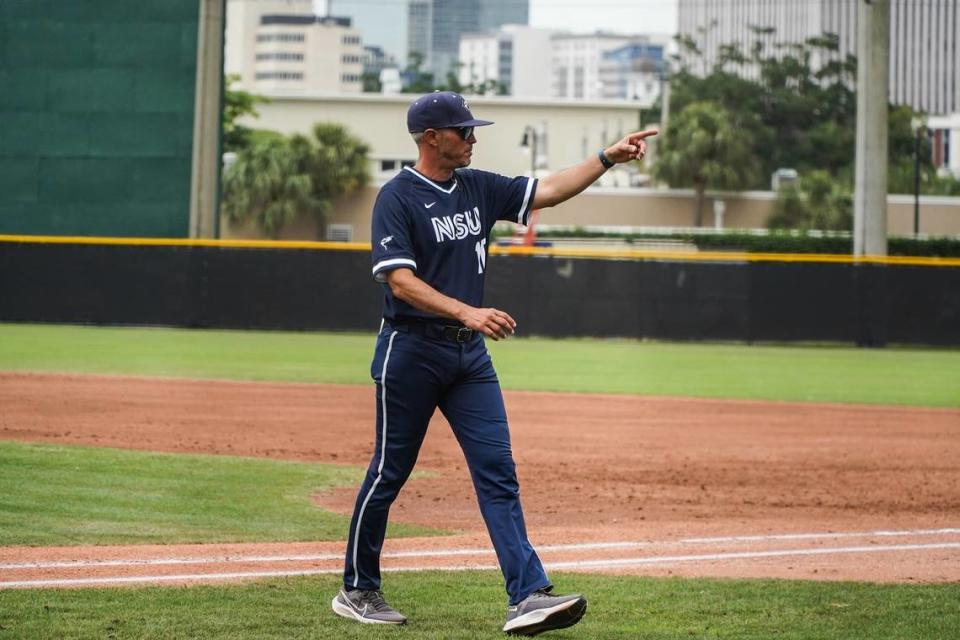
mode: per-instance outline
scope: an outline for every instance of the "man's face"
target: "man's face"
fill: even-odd
[[[436,134],[438,156],[443,163],[451,168],[459,168],[468,166],[471,162],[473,145],[477,142],[472,126],[467,128],[447,128],[434,130]]]

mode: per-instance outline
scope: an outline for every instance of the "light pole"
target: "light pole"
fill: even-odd
[[[531,163],[530,176],[535,177],[538,148],[538,140],[539,136],[535,127],[528,125],[524,128],[524,133],[520,145],[522,147],[530,150]]]
[[[921,137],[926,134],[926,128],[921,118],[912,118],[911,124],[915,134],[914,137],[914,212],[913,231],[915,237],[919,235],[919,214],[920,205],[919,201],[920,189],[920,167]]]

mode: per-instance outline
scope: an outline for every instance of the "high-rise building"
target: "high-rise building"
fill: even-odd
[[[386,55],[396,60],[399,65],[404,66],[407,62],[408,29],[407,24],[409,9],[409,0],[327,0],[326,7],[328,15],[351,17],[353,26],[360,32],[365,43],[382,49]]]
[[[600,62],[599,73],[600,91],[604,99],[624,99],[635,100],[645,105],[653,103],[659,95],[664,71],[665,56],[668,42],[666,37],[654,38],[644,37],[635,39],[626,45],[604,53]]]
[[[552,39],[552,97],[590,100],[613,99],[635,100],[646,105],[651,104],[659,94],[665,54],[671,37],[666,35],[631,35],[599,32],[594,34],[557,34]]]
[[[552,39],[552,68],[553,82],[552,93],[553,97],[592,100],[597,100],[603,98],[603,87],[600,77],[600,67],[604,54],[628,45],[633,36],[605,33],[593,34],[559,34]]]
[[[408,54],[418,52],[425,57],[424,70],[433,74],[436,81],[443,82],[448,72],[454,71],[458,57],[461,34],[480,32],[509,24],[527,25],[529,21],[529,0],[409,0],[408,11]]]
[[[482,33],[463,34],[460,39],[459,56],[459,80],[462,85],[476,88],[487,87],[486,93],[497,93],[501,90],[506,94],[527,98],[547,98],[551,96],[551,76],[549,72],[552,30],[516,25],[505,25],[498,30]]]
[[[771,50],[776,43],[799,43],[811,37],[829,33],[839,37],[839,57],[857,53],[857,13],[859,0],[679,0],[678,14],[679,34],[693,38],[704,53],[702,66],[693,68],[694,72],[706,73],[717,60],[721,45],[739,42],[746,51],[759,38]],[[893,103],[908,105],[917,110],[933,114],[960,113],[960,3],[955,0],[890,0],[890,98]],[[753,31],[757,27],[774,29],[769,35],[759,35]],[[756,71],[748,65],[740,69],[746,76]]]
[[[300,94],[357,93],[362,90],[364,51],[360,34],[352,25],[349,18],[313,15],[311,2],[296,0],[270,0],[262,2],[246,2],[242,0],[231,0],[227,6],[227,41],[225,47],[225,73],[240,76],[239,88],[265,94]]]
[[[492,86],[514,96],[527,98],[622,99],[635,100],[644,105],[652,104],[659,94],[665,54],[670,36],[596,34],[590,35],[573,35],[545,29],[513,25],[505,25],[496,31],[462,35],[460,42],[460,64],[459,80],[462,85],[487,88],[486,94]]]

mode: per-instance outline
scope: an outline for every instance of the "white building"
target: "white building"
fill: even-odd
[[[312,2],[300,0],[269,0],[254,2],[232,0],[228,3],[225,51],[225,73],[240,76],[239,87],[256,93],[305,95],[325,93],[359,93],[362,89],[364,53],[360,33],[351,26],[349,18],[317,16],[312,13]]]
[[[678,14],[679,34],[693,38],[704,53],[702,65],[693,72],[707,73],[717,59],[720,46],[739,42],[746,53],[758,38],[752,27],[769,27],[775,30],[773,34],[760,38],[771,52],[775,43],[797,43],[829,32],[839,38],[839,57],[857,53],[857,11],[860,0],[810,0],[802,2],[795,0],[679,0]],[[917,110],[933,114],[960,113],[960,2],[953,0],[890,0],[890,98],[893,103],[908,105]],[[748,75],[755,70],[746,67],[743,72]]]
[[[936,116],[928,118],[927,125],[932,144],[932,161],[937,168],[948,170],[955,178],[960,178],[960,113],[955,113],[949,116]]]
[[[552,40],[552,71],[553,78],[552,95],[556,97],[590,100],[602,99],[604,93],[600,75],[601,62],[604,54],[627,45],[633,38],[625,35],[599,33],[590,35],[558,34]]]
[[[600,62],[599,79],[603,99],[627,99],[636,100],[644,104],[653,104],[660,94],[665,68],[669,38],[665,36],[643,37],[635,39],[623,46],[604,53]]]
[[[605,99],[618,99],[637,100],[644,105],[651,105],[659,95],[661,84],[660,80],[671,37],[666,35],[626,35],[601,32],[587,35],[557,34],[552,38],[552,58],[551,71],[553,78],[552,95],[556,97],[592,100]]]
[[[479,117],[496,122],[494,126],[478,128],[476,134],[478,141],[473,150],[473,166],[494,169],[508,175],[529,173],[532,163],[530,148],[521,145],[529,129],[537,130],[538,171],[551,172],[573,165],[639,127],[642,107],[633,101],[607,101],[597,102],[549,99],[523,99],[501,96],[477,96],[469,99],[472,111]],[[352,95],[306,96],[268,95],[272,102],[258,106],[259,118],[244,117],[243,123],[284,133],[309,132],[317,121],[339,122],[368,145],[371,174],[378,180],[390,177],[405,164],[413,164],[417,156],[417,149],[406,128],[406,111],[414,96],[365,93]]]
[[[337,201],[322,230],[313,216],[284,228],[280,238],[370,241],[370,216],[379,187],[417,157],[417,149],[406,129],[406,111],[413,96],[382,96],[375,93],[318,97],[274,96],[269,104],[258,105],[259,119],[244,115],[240,123],[287,133],[309,133],[316,122],[339,122],[368,145],[372,184],[359,192]],[[478,96],[469,100],[476,116],[496,122],[494,126],[478,128],[472,166],[509,175],[530,174],[531,156],[519,143],[531,126],[549,139],[541,172],[554,172],[579,162],[640,125],[641,111],[636,101],[591,102],[556,99],[528,100],[499,96]],[[538,224],[573,226],[596,225],[626,231],[649,227],[692,227],[695,197],[693,190],[627,188],[631,181],[613,169],[585,193],[544,213]],[[729,228],[762,228],[773,207],[776,195],[770,192],[710,193],[707,200],[705,225],[718,225],[713,202],[723,200],[723,224]],[[921,232],[933,235],[957,234],[960,229],[960,206],[957,198],[922,196]],[[913,196],[893,195],[888,197],[888,232],[909,235],[913,228]],[[223,237],[262,237],[255,228],[237,229],[223,221]],[[633,163],[638,172],[649,166]]]
[[[550,55],[552,30],[535,28],[522,25],[504,25],[500,30],[484,33],[469,33],[461,35],[459,51],[460,70],[459,81],[464,86],[493,88],[483,93],[496,93],[500,86],[509,95],[527,98],[550,98],[552,86],[550,68],[551,59]]]

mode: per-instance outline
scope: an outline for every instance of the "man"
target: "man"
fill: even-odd
[[[513,334],[517,323],[506,311],[481,306],[489,236],[497,219],[526,224],[531,211],[556,205],[581,192],[615,164],[643,158],[646,138],[657,133],[651,130],[633,133],[575,166],[539,180],[532,177],[510,178],[464,167],[470,165],[476,127],[494,124],[474,117],[462,95],[438,91],[420,98],[410,105],[406,122],[420,152],[416,165],[405,168],[381,189],[372,214],[373,277],[385,285],[383,321],[370,371],[376,383],[377,419],[375,452],[358,495],[348,537],[343,588],[331,604],[336,614],[368,624],[405,624],[406,618],[387,604],[380,589],[379,563],[389,508],[413,468],[431,416],[438,406],[449,422],[465,456],[483,516],[502,571],[509,600],[505,633],[531,635],[576,624],[587,610],[583,596],[556,594],[526,534],[502,394],[484,339],[501,340]]]

